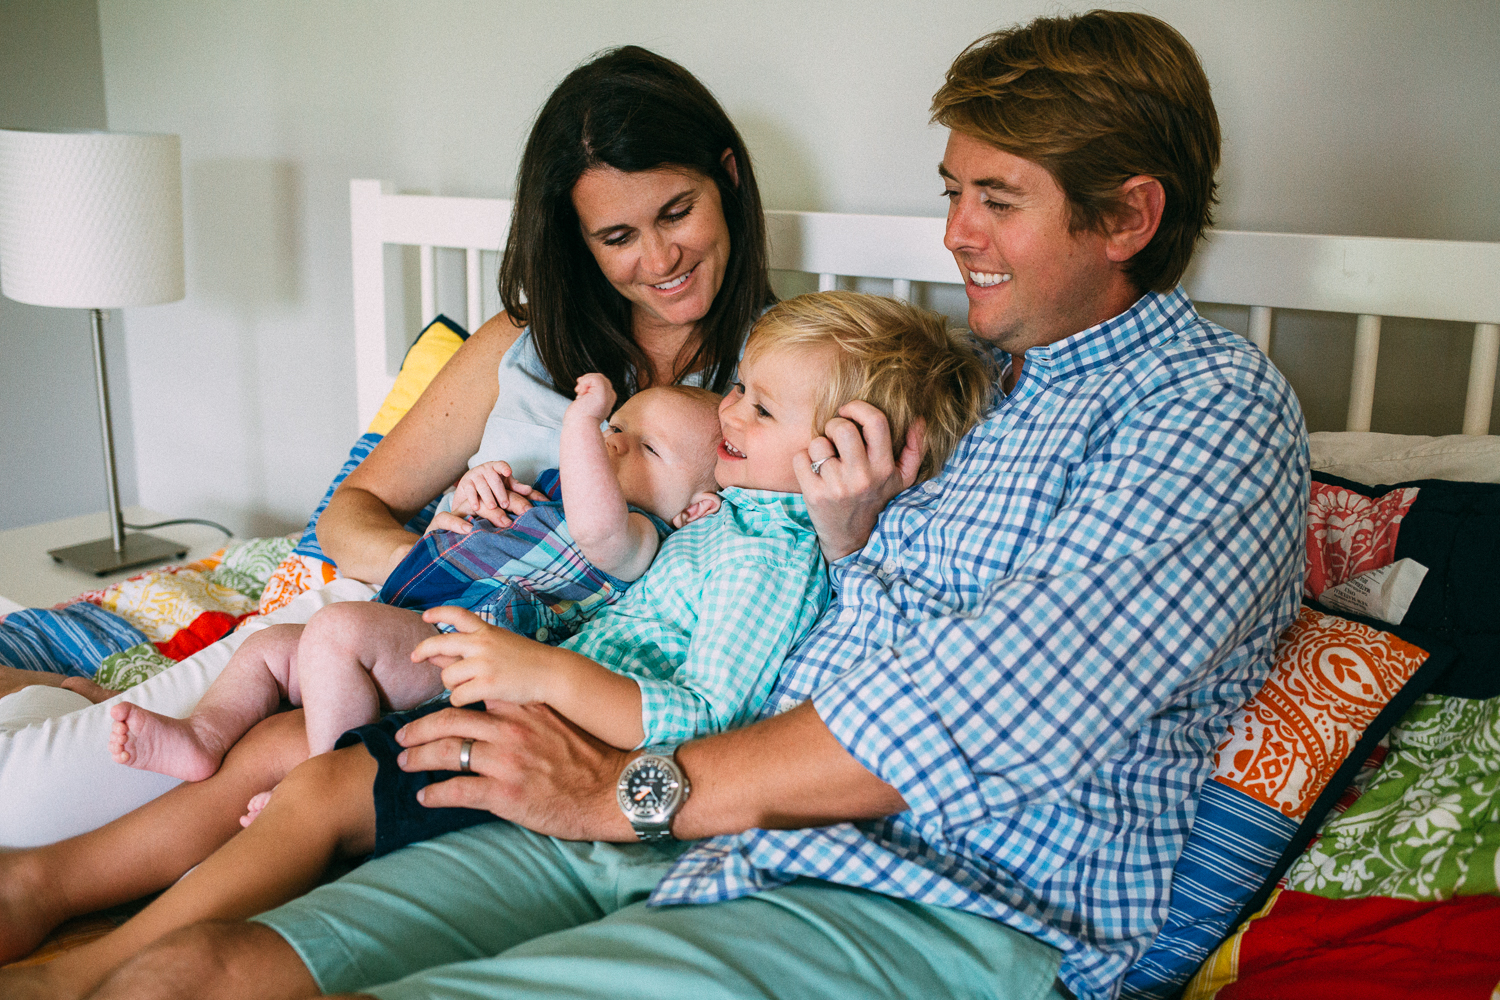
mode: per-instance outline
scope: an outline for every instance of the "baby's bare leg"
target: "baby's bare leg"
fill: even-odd
[[[292,771],[281,784],[270,805],[253,825],[224,845],[131,920],[104,937],[7,981],[0,972],[0,991],[7,997],[71,998],[84,996],[124,961],[169,932],[205,920],[238,920],[268,910],[313,888],[335,858],[364,856],[374,848],[375,818],[372,791],[377,764],[361,745],[312,758]]]
[[[310,753],[315,755],[331,749],[343,731],[377,720],[383,705],[395,709],[412,708],[442,692],[440,670],[428,664],[411,663],[410,654],[421,641],[438,633],[435,627],[424,622],[418,612],[371,602],[344,602],[322,609],[307,625],[297,653],[297,672],[306,718]]]
[[[295,657],[304,625],[286,624],[269,627],[246,638],[186,720],[156,714],[125,701],[111,707],[110,714],[115,721],[110,738],[110,751],[119,763],[191,781],[200,781],[216,772],[227,750],[254,725],[274,713],[284,697],[297,704]]]
[[[183,784],[95,831],[39,848],[0,852],[0,962],[18,958],[31,951],[54,926],[68,918],[135,899],[166,887],[240,830],[238,819],[249,796],[276,783],[307,757],[301,711],[276,715],[257,726],[226,756],[223,767],[212,777],[202,782]],[[0,972],[0,996],[11,996],[5,974]]]

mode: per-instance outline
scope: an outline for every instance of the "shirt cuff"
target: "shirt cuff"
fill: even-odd
[[[718,728],[700,704],[677,684],[657,679],[630,676],[639,685],[641,696],[643,740],[635,749],[655,746],[678,745],[697,736],[708,735]]]

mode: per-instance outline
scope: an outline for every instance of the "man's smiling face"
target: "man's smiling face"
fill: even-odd
[[[1105,236],[1093,231],[1069,232],[1070,207],[1062,190],[1045,168],[957,131],[951,132],[940,170],[949,204],[944,243],[959,265],[969,302],[968,322],[975,335],[1014,355],[1074,335],[1127,309],[1135,298],[1118,266],[1107,258]]]

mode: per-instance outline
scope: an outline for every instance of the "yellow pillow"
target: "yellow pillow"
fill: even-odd
[[[412,406],[439,371],[469,335],[445,316],[440,315],[427,326],[408,350],[393,386],[366,432],[386,435]]]

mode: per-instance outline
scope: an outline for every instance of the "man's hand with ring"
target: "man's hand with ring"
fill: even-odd
[[[404,771],[465,771],[463,757],[468,752],[468,773],[426,786],[417,797],[426,808],[463,807],[484,810],[543,834],[574,840],[634,841],[635,834],[616,802],[616,783],[630,755],[605,744],[574,726],[543,703],[520,705],[504,702],[488,702],[486,712],[450,708],[415,720],[397,732],[397,741],[406,748],[397,759]]]

